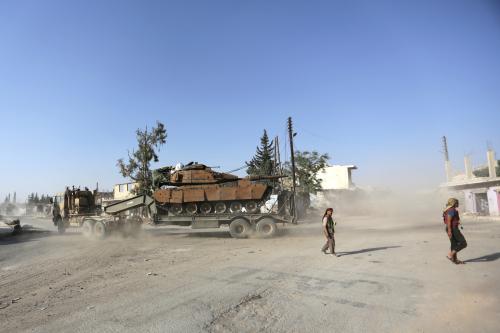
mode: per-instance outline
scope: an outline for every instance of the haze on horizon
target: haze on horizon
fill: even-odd
[[[31,192],[52,194],[72,185],[112,189],[113,184],[127,181],[119,175],[116,161],[135,147],[135,130],[162,120],[168,131],[167,144],[161,149],[159,166],[191,161],[220,166],[222,171],[238,168],[253,156],[263,129],[285,142],[286,118],[292,116],[297,132],[296,149],[315,150],[331,155],[331,164],[356,164],[359,169],[354,174],[355,183],[362,186],[434,189],[445,179],[440,136],[447,135],[453,167],[463,169],[463,154],[471,154],[474,165],[485,164],[487,145],[500,152],[500,93],[500,5],[493,1],[420,1],[400,3],[389,1],[254,1],[250,2],[216,1],[169,2],[107,1],[8,1],[0,2],[0,200],[16,190],[20,202]]]

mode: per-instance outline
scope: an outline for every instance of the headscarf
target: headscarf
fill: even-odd
[[[446,207],[444,211],[444,212],[453,207],[459,202],[458,199],[454,198],[449,198],[447,202]]]

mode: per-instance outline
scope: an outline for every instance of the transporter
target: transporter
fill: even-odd
[[[102,207],[95,204],[95,193],[88,190],[68,189],[61,195],[54,198],[54,221],[61,233],[70,225],[81,227],[85,236],[103,240],[110,233],[119,232],[125,236],[136,235],[143,223],[147,222],[155,226],[164,225],[190,226],[195,229],[228,227],[232,238],[243,238],[254,236],[266,238],[272,237],[277,233],[278,223],[297,223],[293,192],[282,189],[279,180],[284,177],[280,175],[266,176],[250,176],[242,178],[228,173],[216,172],[204,164],[192,162],[184,166],[161,168],[153,171],[153,188],[152,195],[142,194]]]
[[[285,177],[281,175],[267,176],[250,176],[243,178],[227,173],[215,172],[209,167],[203,164],[192,162],[184,166],[159,168],[153,172],[153,182],[155,189],[152,197],[145,195],[141,195],[104,207],[105,214],[117,215],[124,212],[129,208],[145,207],[149,213],[151,224],[156,225],[171,225],[190,226],[194,229],[229,227],[229,232],[233,238],[244,238],[254,235],[266,238],[274,236],[277,231],[277,223],[296,223],[293,192],[282,189],[279,183],[279,179]]]

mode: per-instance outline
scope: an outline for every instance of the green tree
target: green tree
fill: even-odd
[[[269,141],[269,138],[265,129],[262,136],[260,139],[260,146],[257,147],[255,156],[249,161],[251,162],[246,162],[248,175],[265,175],[263,176],[273,175],[274,171],[273,162],[273,155],[274,147],[273,143]]]
[[[146,126],[146,130],[137,129],[136,136],[138,145],[137,150],[128,153],[128,163],[125,163],[123,159],[119,159],[117,164],[123,177],[129,178],[134,182],[138,183],[137,188],[133,191],[137,194],[142,193],[150,195],[152,194],[153,179],[152,178],[152,172],[150,168],[151,161],[158,162],[157,150],[159,150],[162,145],[166,143],[167,133],[165,127],[161,122],[157,121],[156,127],[153,127],[150,131]]]
[[[316,151],[308,152],[310,151],[297,151],[294,153],[296,169],[296,177],[299,188],[302,192],[315,193],[321,190],[321,180],[318,176],[319,172],[325,168],[329,159],[329,154],[321,154]],[[291,162],[285,162],[284,169],[285,174],[291,176]]]

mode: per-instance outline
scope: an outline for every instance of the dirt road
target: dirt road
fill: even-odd
[[[111,238],[104,241],[87,241],[74,231],[62,236],[53,233],[38,233],[0,239],[0,332],[259,332],[322,332],[331,331],[354,332],[498,332],[498,319],[500,315],[500,222],[486,221],[465,223],[465,234],[470,246],[460,255],[468,264],[458,266],[450,263],[445,257],[448,245],[442,224],[436,219],[409,221],[399,218],[340,218],[337,228],[337,251],[341,256],[337,258],[319,253],[323,240],[318,223],[307,223],[286,228],[279,237],[267,240],[257,239],[238,240],[230,238],[226,230],[197,231],[183,228],[146,229],[138,239]]]

